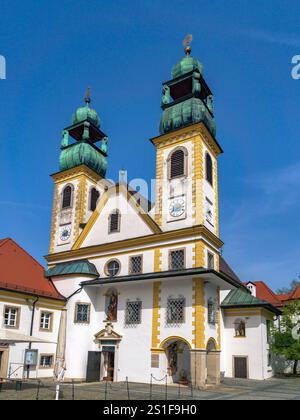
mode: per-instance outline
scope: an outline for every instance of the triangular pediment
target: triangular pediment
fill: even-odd
[[[161,233],[160,228],[145,210],[141,206],[135,196],[130,193],[125,185],[120,185],[111,188],[104,193],[101,198],[96,209],[74,245],[72,249],[77,249],[114,242],[123,241],[128,239]],[[118,232],[109,233],[109,215],[117,210],[120,215],[120,227]]]
[[[103,341],[108,340],[106,341],[113,340],[120,341],[122,338],[122,336],[116,332],[111,328],[106,328],[104,329],[103,329],[96,334],[95,335],[95,339],[98,341]]]

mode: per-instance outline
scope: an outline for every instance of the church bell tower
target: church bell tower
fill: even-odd
[[[172,68],[172,79],[162,84],[162,115],[159,128],[160,135],[152,140],[157,152],[156,167],[156,196],[155,219],[159,226],[164,230],[174,230],[202,225],[215,236],[219,237],[218,182],[218,158],[222,150],[216,139],[216,126],[213,105],[213,95],[203,76],[203,65],[191,55],[191,35],[184,40],[185,54],[183,59]]]
[[[60,171],[52,176],[54,183],[54,196],[50,248],[50,254],[70,250],[96,207],[98,201],[106,188],[107,150],[107,136],[100,130],[100,119],[96,111],[89,106],[91,102],[89,88],[85,98],[85,106],[79,107],[73,115],[72,124],[63,130],[63,134],[59,164]]]

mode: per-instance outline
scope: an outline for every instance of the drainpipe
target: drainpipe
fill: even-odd
[[[32,307],[32,314],[31,318],[30,333],[30,337],[34,336],[33,335],[34,320],[35,316],[36,305],[39,300],[39,298],[38,296],[34,302],[33,300]],[[27,379],[29,379],[30,373],[30,367],[31,366],[27,365]],[[32,344],[33,343],[29,342],[29,346],[28,349],[30,350],[32,348]]]

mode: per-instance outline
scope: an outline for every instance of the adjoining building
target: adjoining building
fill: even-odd
[[[65,300],[59,293],[50,281],[44,277],[44,268],[13,240],[8,238],[0,241],[0,380],[8,377],[14,379],[27,377],[31,378],[42,377],[52,377],[55,360],[57,336],[62,309],[65,305]]]
[[[100,119],[96,111],[90,107],[90,95],[85,98],[85,105],[75,112],[71,125],[64,130],[60,158],[60,170],[52,176],[55,183],[50,248],[46,277],[51,280],[60,294],[66,297],[66,334],[58,333],[66,344],[65,359],[66,377],[90,381],[99,380],[124,381],[149,382],[151,375],[159,379],[167,375],[169,382],[193,383],[194,387],[219,382],[222,375],[241,378],[266,379],[274,374],[268,343],[268,333],[271,323],[281,312],[275,305],[253,296],[221,257],[222,240],[219,235],[218,161],[223,151],[217,139],[212,93],[204,78],[202,64],[191,56],[190,46],[185,48],[185,57],[172,69],[172,78],[163,84],[162,111],[159,136],[151,139],[156,152],[156,201],[153,205],[122,182],[113,186],[106,178],[108,138],[101,129]]]

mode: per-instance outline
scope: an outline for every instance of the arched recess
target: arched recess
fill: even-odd
[[[178,336],[170,336],[161,342],[159,347],[164,351],[165,357],[165,367],[168,373],[168,382],[171,383],[182,383],[180,384],[188,385],[191,380],[191,351],[192,347],[188,340],[182,337]]]

